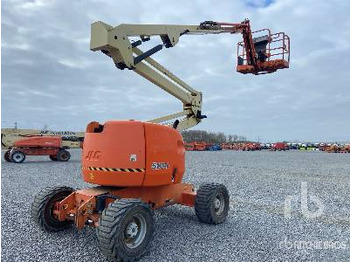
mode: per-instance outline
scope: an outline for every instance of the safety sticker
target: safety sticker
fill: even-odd
[[[84,167],[82,168],[83,170],[85,169],[93,171],[97,171],[114,172],[143,172],[146,170],[143,168],[115,168],[97,167]]]
[[[132,162],[136,162],[137,160],[137,155],[135,154],[131,154],[130,157],[130,161]]]

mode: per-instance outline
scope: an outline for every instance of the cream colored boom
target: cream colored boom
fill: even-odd
[[[197,25],[144,25],[122,24],[116,27],[111,26],[102,22],[96,22],[92,24],[91,31],[91,36],[90,49],[94,51],[100,51],[112,58],[117,68],[122,69],[129,68],[178,99],[183,103],[183,111],[151,120],[148,122],[160,123],[174,121],[176,128],[180,131],[197,125],[205,116],[201,115],[202,99],[202,94],[191,87],[154,60],[150,56],[164,47],[168,48],[176,45],[179,41],[180,36],[186,34],[205,34],[234,33],[241,33],[246,26],[246,21],[239,24],[222,24],[208,21]],[[151,36],[160,36],[162,42],[163,43],[143,53],[137,46],[150,39]],[[131,42],[129,37],[139,37],[142,39],[135,42]]]

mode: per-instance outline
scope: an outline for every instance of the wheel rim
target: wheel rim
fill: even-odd
[[[223,212],[225,208],[225,199],[223,193],[219,193],[215,196],[214,201],[214,210],[216,214],[217,215],[221,215]]]
[[[145,218],[140,214],[135,214],[128,222],[126,225],[124,232],[124,242],[127,247],[131,249],[137,248],[143,241],[145,239],[147,228],[147,224]]]
[[[61,159],[65,161],[66,160],[68,160],[68,154],[65,152],[61,154]]]
[[[24,154],[20,153],[14,153],[13,156],[12,156],[15,161],[16,162],[20,162],[24,160]]]

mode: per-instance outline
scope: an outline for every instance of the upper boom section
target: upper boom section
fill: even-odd
[[[101,50],[108,51],[109,47],[114,47],[119,51],[118,54],[119,57],[117,63],[124,63],[126,67],[132,69],[136,62],[132,55],[132,48],[139,45],[143,42],[149,40],[151,36],[160,36],[164,46],[167,48],[175,46],[179,41],[180,36],[187,34],[200,34],[241,33],[249,27],[249,21],[247,20],[239,24],[220,23],[209,21],[204,22],[199,25],[160,25],[144,24],[140,25],[132,24],[124,24],[114,27],[99,21],[92,24],[91,35],[90,49],[94,51]],[[142,42],[131,43],[128,37],[140,37]]]
[[[96,22],[92,24],[91,31],[91,36],[90,49],[94,51],[101,51],[108,56],[112,58],[118,70],[127,68],[134,71],[178,99],[183,103],[183,111],[181,112],[158,118],[150,121],[158,123],[181,118],[174,126],[181,130],[191,127],[199,123],[205,116],[201,115],[202,99],[202,94],[191,87],[150,57],[161,49],[173,47],[179,42],[179,38],[184,35],[217,34],[225,33],[234,34],[241,33],[243,37],[243,41],[238,43],[237,66],[237,71],[245,74],[250,73],[254,74],[271,73],[277,70],[289,67],[289,38],[283,33],[272,35],[269,30],[251,31],[249,19],[239,23],[222,23],[210,21],[203,22],[198,25],[160,25],[144,24],[140,25],[130,24],[124,24],[114,27],[102,22]],[[154,36],[159,36],[162,43],[144,52],[138,48],[142,43],[149,40]],[[140,37],[140,40],[135,41],[131,41],[130,37]],[[259,37],[253,38],[253,33],[258,33]]]

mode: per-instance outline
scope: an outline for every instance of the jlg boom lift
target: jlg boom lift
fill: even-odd
[[[34,156],[43,155],[48,155],[52,161],[60,161],[65,162],[70,160],[70,154],[63,145],[61,137],[57,136],[40,136],[34,135],[32,136],[28,136],[21,139],[16,140],[11,148],[6,151],[4,155],[4,159],[8,162],[17,163],[23,163],[27,155],[36,155]]]
[[[243,34],[243,41],[238,44],[237,72],[254,74],[271,73],[277,70],[289,67],[289,37],[283,33],[271,34],[269,30],[257,31],[258,37],[253,38],[248,19],[240,23],[221,23],[208,21],[195,25],[142,25],[124,24],[114,27],[101,22],[92,23],[90,48],[94,51],[100,51],[111,58],[118,69],[127,69],[132,70],[183,102],[183,111],[145,122],[135,121],[108,121],[103,124],[96,122],[89,123],[86,129],[82,158],[82,172],[84,181],[98,186],[86,189],[76,190],[66,187],[47,188],[37,195],[32,205],[32,218],[46,231],[60,231],[74,223],[78,229],[88,225],[97,227],[97,234],[101,252],[113,261],[136,261],[149,249],[154,227],[153,210],[175,204],[179,204],[194,207],[199,221],[210,224],[224,223],[229,210],[229,193],[224,185],[212,183],[202,185],[196,192],[193,185],[182,182],[185,169],[185,151],[183,139],[179,131],[195,126],[205,117],[202,113],[202,94],[191,87],[150,57],[161,49],[174,47],[179,41],[180,37],[203,34],[239,33]],[[159,36],[162,43],[143,53],[138,47],[153,36]],[[134,37],[140,37],[138,41],[130,41]]]

